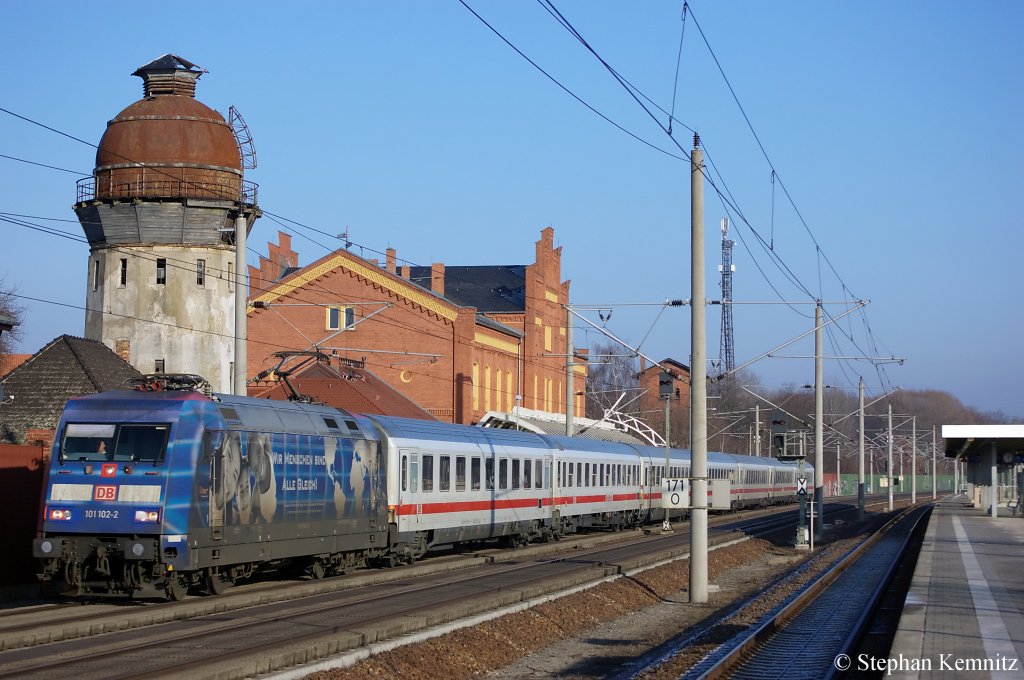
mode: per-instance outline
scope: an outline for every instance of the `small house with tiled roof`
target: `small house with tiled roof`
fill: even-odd
[[[336,358],[325,357],[325,361],[316,361],[288,376],[288,382],[298,394],[313,401],[354,413],[398,416],[426,420],[437,420],[431,414],[356,362],[340,361]],[[284,400],[293,397],[293,393],[281,379],[265,383],[250,384],[248,395],[254,397]]]
[[[560,279],[561,248],[554,247],[554,229],[542,229],[534,263],[523,265],[452,266],[436,263],[428,267],[399,266],[395,249],[388,249],[384,266],[341,248],[301,268],[286,236],[282,234],[277,245],[269,244],[268,256],[249,271],[251,293],[248,316],[248,369],[250,377],[275,365],[274,352],[316,349],[363,363],[370,372],[444,422],[475,423],[489,411],[511,411],[517,406],[553,413],[565,413],[566,305],[569,301],[569,282]],[[583,388],[587,369],[581,364],[575,368],[580,389],[573,410],[578,417],[584,414]]]
[[[64,406],[69,398],[120,388],[127,379],[140,376],[139,372],[101,342],[62,334],[50,342],[2,379],[4,402],[0,409],[0,443],[26,444],[42,440],[50,442]]]

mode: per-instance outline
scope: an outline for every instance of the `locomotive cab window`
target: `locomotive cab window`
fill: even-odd
[[[61,447],[61,461],[74,460],[94,462],[150,462],[155,464],[162,461],[165,454],[169,429],[167,424],[151,425],[77,424],[73,423],[66,426]]]

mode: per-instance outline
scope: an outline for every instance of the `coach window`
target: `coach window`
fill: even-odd
[[[494,478],[494,461],[491,457],[485,460],[485,478],[486,489],[491,490],[495,489]]]
[[[456,457],[456,469],[455,473],[456,477],[456,491],[466,491],[466,457],[462,456]]]
[[[566,485],[568,487],[574,487],[573,481],[574,477],[573,472],[575,467],[572,463],[568,463],[567,468]]]
[[[521,488],[520,470],[521,466],[521,461],[518,459],[512,459],[512,475],[511,488],[516,489]]]
[[[433,491],[434,484],[433,473],[433,455],[424,455],[422,458],[422,488],[424,492]]]
[[[503,458],[499,460],[499,468],[498,479],[499,489],[508,489],[508,459]]]
[[[576,473],[577,479],[577,484],[580,488],[585,486],[584,468],[582,463],[577,463]]]
[[[408,490],[408,456],[403,455],[401,459],[401,489],[404,491]]]
[[[471,490],[480,490],[481,486],[481,458],[471,458]]]
[[[439,491],[451,491],[451,457],[446,455],[439,456]]]
[[[527,489],[532,488],[532,479],[531,471],[532,466],[530,460],[527,459],[523,461],[523,484],[522,488]]]
[[[534,488],[539,489],[543,488],[542,484],[543,480],[543,464],[541,460],[536,460],[535,463]]]

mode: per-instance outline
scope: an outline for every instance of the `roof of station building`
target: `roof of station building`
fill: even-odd
[[[965,458],[977,453],[990,454],[994,445],[998,456],[1024,454],[1024,424],[990,424],[988,425],[942,425],[942,435],[945,441],[945,456],[956,458]]]

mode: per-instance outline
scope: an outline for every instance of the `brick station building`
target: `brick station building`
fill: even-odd
[[[399,266],[395,249],[388,249],[383,266],[341,248],[301,268],[289,236],[280,232],[278,244],[268,244],[268,257],[249,269],[250,291],[248,318],[248,371],[251,377],[276,365],[275,351],[319,349],[329,354],[357,361],[441,421],[471,424],[490,411],[513,411],[519,394],[523,408],[565,414],[566,310],[571,282],[561,280],[561,247],[554,247],[554,229],[542,229],[532,265],[447,266],[437,263],[427,267]],[[575,400],[575,415],[584,416],[584,397],[580,393]],[[577,384],[584,385],[586,365],[575,367]]]

